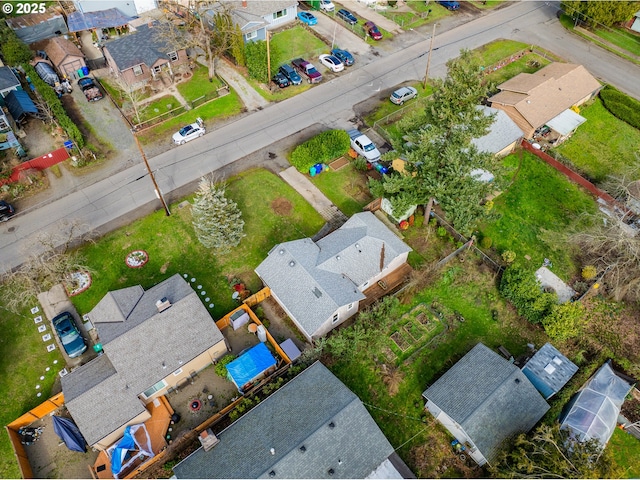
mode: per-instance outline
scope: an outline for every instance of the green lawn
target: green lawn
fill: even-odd
[[[370,127],[377,121],[383,120],[386,116],[390,116],[390,118],[384,120],[385,125],[398,119],[392,114],[404,115],[424,106],[423,100],[431,95],[433,91],[432,85],[428,84],[425,90],[423,82],[410,84],[419,91],[417,99],[410,100],[401,106],[393,103],[389,100],[386,100],[381,103],[378,108],[365,117],[365,121]]]
[[[607,448],[612,450],[614,458],[617,464],[626,469],[626,478],[640,478],[640,441],[631,435],[617,428],[616,428],[607,446]]]
[[[180,107],[181,105],[179,101],[172,95],[167,95],[142,106],[140,116],[140,123],[161,115]]]
[[[272,53],[271,58],[271,64],[273,70],[277,69],[280,64],[287,63],[296,58],[301,57],[309,61],[313,62],[313,58],[323,53],[327,53],[329,49],[327,45],[301,25],[297,25],[292,28],[274,34],[270,41],[270,45]]]
[[[188,81],[177,84],[177,88],[181,95],[189,102],[206,95],[214,93],[217,89],[222,88],[224,84],[218,77],[214,77],[210,83],[208,76],[208,68],[202,65],[198,65],[198,67],[193,70],[193,76]]]
[[[556,149],[559,153],[570,160],[577,168],[597,183],[601,182],[606,179],[607,175],[622,173],[627,166],[637,162],[638,148],[640,144],[640,131],[615,117],[605,109],[600,100],[596,99],[593,103],[580,111],[580,115],[588,120],[581,125],[570,139]]]
[[[244,77],[254,89],[264,98],[269,101],[281,101],[294,96],[307,90],[313,87],[312,85],[304,81],[299,85],[291,85],[282,89],[273,83],[271,81],[268,86],[250,77],[246,76]],[[272,77],[277,70],[277,66],[272,68],[272,71],[271,75]]]
[[[594,30],[594,33],[603,39],[635,55],[640,56],[640,34],[633,34],[627,31],[616,28],[607,29],[609,28],[599,28]]]
[[[337,171],[332,170],[326,171],[321,174],[311,178],[312,183],[322,191],[343,213],[349,217],[354,214],[362,211],[362,207],[368,204],[372,199],[369,192],[365,175],[358,171],[350,164]]]
[[[544,237],[544,231],[562,233],[583,212],[596,212],[596,205],[592,197],[557,171],[528,152],[522,151],[508,156],[503,160],[506,181],[513,178],[513,183],[507,185],[505,191],[494,200],[493,216],[498,218],[486,222],[478,228],[482,234],[491,238],[493,242],[493,248],[499,253],[505,250],[512,250],[517,254],[517,258],[525,262],[525,255],[531,256],[531,265],[541,265],[544,258],[548,258],[553,262],[553,271],[566,281],[579,271],[580,266],[574,264],[571,250],[564,244],[549,243]]]
[[[503,67],[494,71],[486,76],[487,81],[491,81],[494,85],[498,85],[515,76],[521,73],[534,73],[545,66],[551,63],[551,60],[545,58],[533,53],[530,53],[515,61],[506,65]]]

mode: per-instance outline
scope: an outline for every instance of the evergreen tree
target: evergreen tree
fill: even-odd
[[[237,65],[242,66],[246,66],[245,52],[244,41],[240,26],[236,24],[235,29],[231,43],[231,53],[234,58]]]
[[[598,24],[610,27],[618,23],[624,22],[632,18],[634,13],[640,10],[640,1],[610,0],[605,1],[597,0],[570,0],[563,2],[563,7],[567,14],[577,19],[585,22],[592,27],[596,27]]]
[[[236,247],[244,236],[242,214],[236,203],[225,197],[225,190],[224,185],[217,185],[212,177],[202,177],[192,208],[193,224],[198,239],[206,248],[213,248],[222,253],[228,252],[231,248]]]

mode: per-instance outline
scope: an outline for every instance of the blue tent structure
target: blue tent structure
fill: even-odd
[[[25,116],[29,114],[37,114],[38,110],[36,106],[29,96],[27,92],[23,90],[13,90],[4,98],[6,105],[15,121],[19,123],[23,121]]]
[[[135,461],[138,457],[143,455],[149,458],[154,456],[151,446],[151,442],[149,438],[148,433],[143,423],[136,425],[130,425],[125,428],[123,437],[112,450],[111,455],[111,470],[115,478],[119,478],[118,475],[130,464]],[[135,438],[139,431],[145,435],[138,435],[142,438]]]
[[[70,32],[76,32],[101,28],[107,29],[124,26],[130,22],[132,18],[124,14],[117,8],[111,8],[106,10],[87,12],[76,11],[68,14],[67,20]]]
[[[53,428],[55,433],[63,440],[65,444],[70,450],[85,453],[87,451],[85,439],[76,425],[73,421],[65,417],[53,416]]]
[[[233,361],[226,365],[228,373],[228,377],[236,386],[241,394],[248,389],[254,381],[264,376],[265,372],[271,368],[275,368],[277,362],[264,343],[260,343],[250,349]]]

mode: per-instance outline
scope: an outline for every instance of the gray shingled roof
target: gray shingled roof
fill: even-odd
[[[311,335],[340,307],[365,298],[357,287],[380,272],[380,260],[382,256],[385,269],[392,260],[411,249],[370,212],[362,212],[353,216],[339,229],[315,243],[310,239],[297,240],[277,245],[270,251],[267,257],[256,269],[257,274],[287,308],[307,333]]]
[[[19,81],[13,72],[10,68],[6,66],[2,66],[0,69],[0,91],[12,88],[16,88],[20,86],[20,82]]]
[[[495,114],[494,120],[487,134],[479,138],[475,138],[471,141],[480,152],[489,152],[495,154],[499,152],[525,135],[522,131],[508,115],[505,111],[485,106],[478,106],[486,117]]]
[[[287,8],[297,6],[297,1],[293,0],[262,0],[258,1],[252,0],[247,0],[245,8],[242,1],[234,0],[231,1],[227,0],[223,1],[223,5],[239,12],[246,12],[261,17],[280,11]]]
[[[207,453],[201,448],[173,468],[177,478],[363,478],[373,471],[393,453],[393,449],[359,399],[321,363],[317,362],[310,367],[219,434],[220,443]],[[333,476],[328,473],[329,469],[334,469]],[[299,450],[304,445],[305,451]]]
[[[63,391],[68,401],[66,388],[70,390],[71,402],[67,402],[68,409],[89,444],[94,443],[118,428],[143,411],[144,407],[137,396],[174,371],[180,368],[209,348],[223,341],[223,336],[196,293],[185,280],[176,274],[143,293],[134,306],[133,301],[142,287],[132,287],[112,292],[104,298],[110,298],[97,310],[92,310],[90,317],[97,329],[104,349],[104,355],[63,377]],[[128,316],[119,322],[104,322],[100,315],[129,311]],[[173,304],[167,309],[158,313],[156,302],[165,297]]]
[[[432,402],[462,427],[483,455],[490,461],[498,452],[502,442],[520,433],[529,431],[548,410],[549,406],[522,372],[516,367],[485,346],[479,343],[423,393],[424,397]]]
[[[532,383],[541,393],[547,399],[552,395],[560,391],[578,370],[578,367],[566,357],[559,352],[553,345],[547,343],[538,350],[522,369],[523,373],[529,378]]]
[[[111,55],[120,71],[124,71],[137,65],[143,64],[150,68],[160,59],[169,60],[167,53],[177,50],[158,35],[159,31],[157,27],[150,28],[148,24],[144,24],[137,27],[135,32],[129,34],[113,40],[106,42],[105,47]]]

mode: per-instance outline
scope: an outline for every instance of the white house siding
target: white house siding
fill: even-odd
[[[297,6],[295,3],[290,6],[286,7],[286,14],[278,18],[274,18],[275,12],[268,14],[263,17],[265,21],[269,24],[267,28],[270,30],[277,28],[285,24],[296,20],[297,16]]]
[[[350,309],[349,305],[345,305],[336,310],[321,326],[320,328],[315,331],[312,335],[313,339],[317,339],[322,337],[358,312],[359,302],[353,302]],[[333,323],[333,316],[337,313],[338,315],[338,321],[335,323]]]
[[[402,265],[407,262],[408,252],[405,252],[394,259],[385,269],[380,272],[375,276],[369,279],[363,284],[358,286],[359,290],[363,291],[370,287],[378,281],[388,275],[392,272],[397,269]]]
[[[126,426],[138,424],[143,423],[151,418],[151,413],[146,410],[117,429],[90,447],[100,450],[105,450],[109,448],[114,442],[123,436]]]
[[[312,343],[313,340],[310,334],[305,331],[295,317],[287,308],[284,303],[281,301],[273,290],[271,290],[271,295],[277,302],[280,307],[281,307],[296,326],[300,332],[304,335],[308,342]]]

